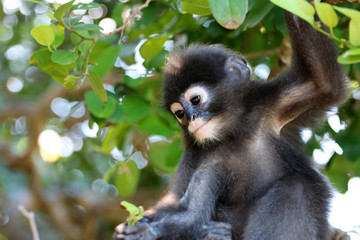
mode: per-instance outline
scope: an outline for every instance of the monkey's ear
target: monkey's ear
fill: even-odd
[[[225,70],[229,71],[230,72],[237,71],[235,72],[246,70],[244,69],[249,70],[249,67],[246,60],[242,56],[238,55],[234,55],[229,57],[228,58],[225,63]]]

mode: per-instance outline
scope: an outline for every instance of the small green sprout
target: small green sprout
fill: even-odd
[[[130,215],[127,219],[127,225],[130,226],[134,225],[136,222],[144,217],[144,208],[141,206],[137,207],[134,205],[126,201],[122,201],[120,204],[121,208],[122,208],[128,211]]]

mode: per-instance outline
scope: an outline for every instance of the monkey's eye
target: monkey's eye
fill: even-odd
[[[170,107],[171,112],[175,115],[178,120],[181,120],[184,116],[185,114],[183,106],[180,103],[176,102],[174,103],[172,103]]]
[[[187,103],[192,105],[196,105],[203,104],[207,102],[209,98],[209,92],[205,86],[198,85],[196,86],[190,87],[189,90],[188,88],[184,94],[184,97]]]
[[[180,119],[184,117],[184,111],[183,110],[179,110],[174,113],[176,116],[176,117]]]
[[[190,102],[194,105],[198,105],[199,104],[201,100],[201,96],[199,95],[195,95],[197,96],[193,96],[190,100]]]

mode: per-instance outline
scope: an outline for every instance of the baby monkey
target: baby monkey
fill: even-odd
[[[289,13],[284,13],[293,51],[291,67],[280,75],[268,81],[252,80],[250,68],[243,57],[219,45],[194,45],[185,50],[172,53],[164,70],[163,98],[165,107],[177,120],[184,136],[185,151],[177,168],[174,181],[169,192],[150,212],[147,216],[133,226],[119,225],[114,236],[117,240],[169,240],[173,239],[236,240],[267,240],[282,239],[317,240],[330,239],[335,230],[328,223],[329,202],[332,190],[328,182],[314,167],[311,159],[304,153],[300,134],[301,128],[312,128],[323,119],[330,107],[342,104],[347,98],[348,92],[347,81],[342,68],[337,62],[337,51],[331,39],[320,33],[303,20]]]

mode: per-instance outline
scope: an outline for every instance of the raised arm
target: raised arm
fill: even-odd
[[[346,77],[340,64],[337,63],[337,50],[332,39],[317,31],[309,24],[291,13],[290,13],[286,12],[285,17],[293,49],[291,68],[275,79],[280,88],[279,99],[276,105],[276,120],[279,125],[279,130],[294,119],[299,124],[306,125],[307,123],[316,122],[315,118],[321,117],[330,107],[344,102],[348,94]]]

